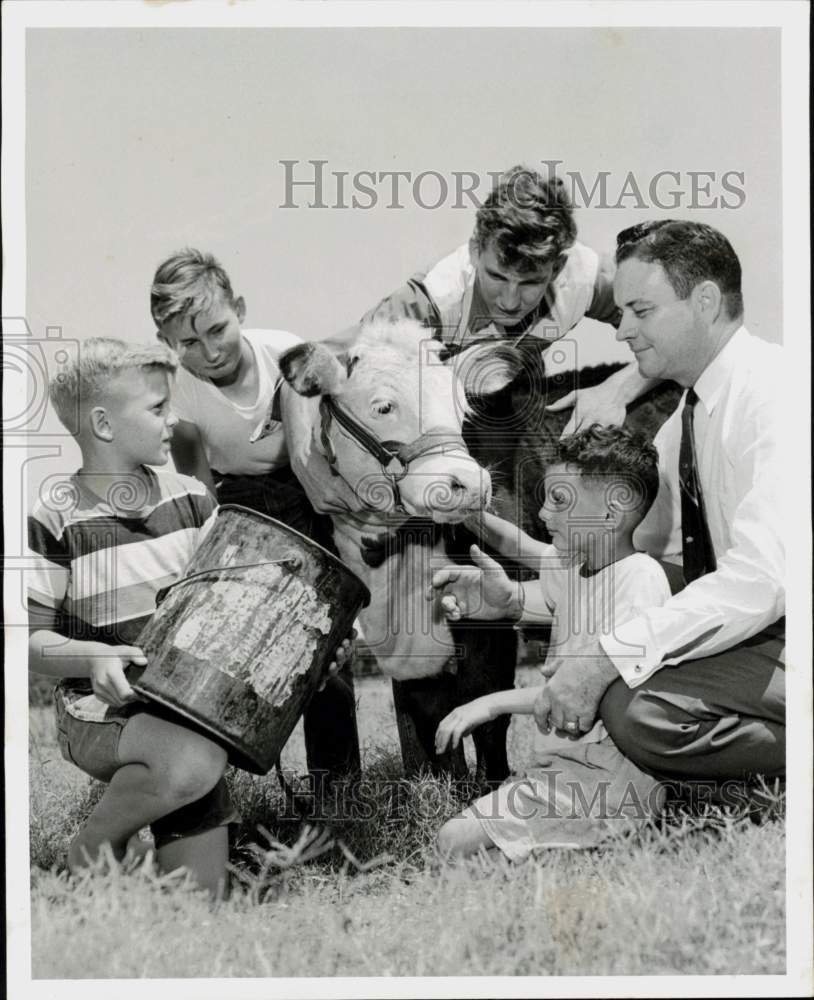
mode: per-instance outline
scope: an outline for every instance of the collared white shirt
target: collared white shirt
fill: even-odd
[[[753,336],[741,326],[694,384],[699,400],[694,412],[694,429],[700,480],[718,569],[696,580],[661,606],[647,611],[601,638],[602,646],[630,688],[638,686],[662,666],[719,653],[762,631],[785,613],[784,504],[786,472],[783,461],[785,424],[783,349]],[[682,548],[678,461],[684,398],[656,436],[661,482],[656,502],[634,535],[635,545],[657,558],[679,558]]]

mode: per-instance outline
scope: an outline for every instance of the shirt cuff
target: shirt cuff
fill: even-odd
[[[657,671],[662,664],[655,640],[646,618],[640,617],[631,620],[615,628],[614,633],[601,636],[599,640],[603,649],[627,685],[632,688],[639,686]]]

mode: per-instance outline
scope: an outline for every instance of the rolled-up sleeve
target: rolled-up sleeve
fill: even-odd
[[[417,272],[400,288],[389,295],[366,313],[360,322],[364,324],[375,320],[392,322],[402,319],[413,319],[434,330],[440,329],[442,321],[436,305],[424,284],[425,272]]]

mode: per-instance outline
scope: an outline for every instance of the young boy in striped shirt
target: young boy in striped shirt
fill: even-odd
[[[73,871],[93,861],[104,843],[109,843],[117,859],[124,857],[129,839],[149,823],[154,834],[159,865],[166,871],[185,865],[201,885],[218,894],[225,890],[229,823],[237,820],[223,778],[228,756],[223,748],[141,700],[127,681],[127,666],[147,663],[135,640],[154,610],[157,591],[180,577],[196,548],[213,524],[217,505],[203,484],[191,477],[149,468],[167,463],[175,417],[170,408],[171,379],[178,363],[166,345],[131,346],[117,340],[98,338],[83,342],[80,358],[50,381],[50,398],[62,422],[74,434],[82,452],[82,468],[37,502],[29,519],[29,543],[34,566],[29,578],[30,670],[59,678],[55,693],[58,738],[63,757],[109,786],[69,849],[68,864]]]

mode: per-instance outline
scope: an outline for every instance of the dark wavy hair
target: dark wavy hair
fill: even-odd
[[[721,290],[728,319],[739,319],[743,314],[743,300],[741,288],[741,264],[731,244],[719,231],[703,223],[679,220],[646,221],[621,232],[617,235],[616,264],[632,257],[660,264],[678,298],[686,300],[698,282],[712,280]]]
[[[643,432],[593,423],[589,428],[563,438],[558,443],[557,462],[576,467],[583,476],[613,480],[609,487],[613,494],[612,499],[629,511],[635,511],[643,518],[655,499],[659,486],[658,455],[655,447]]]
[[[525,166],[516,165],[500,176],[493,190],[477,213],[473,240],[480,252],[491,244],[501,266],[523,273],[533,271],[559,258],[575,242],[576,230],[572,205],[562,181],[554,176],[547,178]]]

